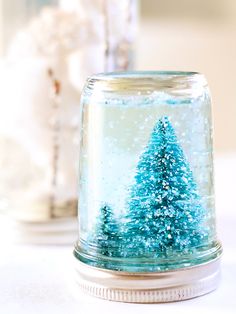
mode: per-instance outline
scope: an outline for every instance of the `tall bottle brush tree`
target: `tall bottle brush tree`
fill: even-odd
[[[149,142],[139,160],[136,170],[135,181],[130,190],[130,198],[128,202],[128,211],[126,217],[127,218],[125,240],[126,256],[159,256],[166,255],[170,252],[180,251],[185,252],[191,251],[191,249],[202,244],[208,233],[206,226],[204,224],[204,217],[205,211],[201,203],[201,199],[188,162],[180,145],[172,125],[168,117],[163,117],[159,119],[152,132]]]

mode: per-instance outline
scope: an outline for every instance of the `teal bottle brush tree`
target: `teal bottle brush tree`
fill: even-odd
[[[194,248],[203,245],[208,236],[208,230],[204,223],[205,217],[205,213],[193,174],[178,140],[173,127],[168,117],[162,117],[157,122],[153,130],[148,143],[140,157],[137,166],[133,184],[129,190],[129,196],[127,202],[126,214],[122,217],[115,218],[112,207],[106,204],[101,207],[97,222],[92,237],[100,254],[110,257],[145,258],[153,258],[173,256],[176,254],[187,254],[192,252]],[[118,223],[118,221],[123,221],[123,223]]]
[[[169,253],[180,252],[185,253],[202,244],[208,233],[204,223],[204,215],[205,211],[202,206],[200,196],[197,190],[197,186],[194,180],[192,172],[179,143],[173,127],[167,116],[159,119],[153,130],[148,144],[140,158],[137,167],[134,184],[130,190],[130,199],[128,203],[126,234],[126,247],[132,248],[131,253],[140,256],[165,256]]]
[[[119,249],[119,244],[120,240],[119,235],[119,227],[117,222],[114,216],[113,210],[108,204],[105,204],[100,208],[100,212],[98,217],[97,218],[97,222],[95,232],[93,235],[93,241],[95,241],[97,248],[98,246],[99,253],[106,256],[114,256],[115,254],[114,255],[115,248]]]

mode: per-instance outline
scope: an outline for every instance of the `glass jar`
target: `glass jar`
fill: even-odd
[[[85,78],[93,73],[110,70],[126,70],[133,66],[133,45],[136,21],[136,0],[109,1],[105,0],[0,0],[0,82],[1,86],[0,99],[0,157],[1,173],[0,196],[0,212],[4,211],[21,220],[33,222],[46,221],[56,218],[75,216],[77,207],[77,177],[79,110],[79,105],[82,86]]]
[[[222,248],[216,237],[214,197],[211,102],[207,83],[203,75],[193,72],[129,72],[102,74],[93,76],[87,80],[82,97],[79,198],[79,239],[74,252],[78,261],[81,286],[95,295],[119,301],[141,302],[172,301],[194,297],[215,289],[219,275],[219,258]],[[92,272],[86,271],[89,266]]]

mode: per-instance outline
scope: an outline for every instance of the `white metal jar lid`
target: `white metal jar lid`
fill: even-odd
[[[149,273],[129,273],[105,270],[89,266],[77,260],[76,261],[76,271],[78,284],[83,291],[97,297],[113,301],[137,303],[148,303],[169,302],[185,300],[200,296],[210,292],[216,289],[218,285],[220,277],[220,257],[210,262],[196,266],[172,271]]]

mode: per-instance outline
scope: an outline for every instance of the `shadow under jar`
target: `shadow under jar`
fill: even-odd
[[[112,300],[130,302],[166,302],[186,299],[198,296],[214,290],[217,286],[219,277],[219,258],[222,252],[221,246],[216,237],[214,196],[212,138],[211,103],[208,86],[203,75],[193,72],[126,72],[94,75],[87,80],[82,97],[79,196],[79,239],[75,248],[74,254],[77,259],[79,284],[83,289],[96,296]]]

